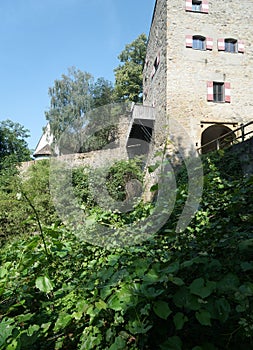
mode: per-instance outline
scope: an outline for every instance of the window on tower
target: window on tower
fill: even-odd
[[[212,50],[213,48],[213,39],[209,37],[205,37],[201,35],[186,35],[185,38],[185,44],[187,48],[192,48],[196,50]]]
[[[216,102],[224,102],[224,84],[225,83],[215,82],[213,84],[213,101]]]
[[[193,0],[192,1],[192,11],[201,12],[202,2],[203,1]]]
[[[233,38],[222,38],[218,39],[218,51],[223,51],[233,53],[244,53],[245,49],[244,47],[244,43],[242,40],[238,40]]]
[[[154,62],[151,74],[151,79],[153,79],[155,74],[159,67],[160,61],[160,50],[159,50],[155,59]]]
[[[225,39],[225,51],[228,52],[236,53],[237,51],[237,40],[233,39]]]
[[[205,37],[199,36],[193,36],[192,39],[192,48],[198,50],[205,50],[206,48],[206,41]]]
[[[207,13],[208,13],[209,9],[209,7],[208,0],[186,0],[186,11],[192,12]]]
[[[231,87],[229,82],[217,82],[209,81],[211,82],[207,82],[207,99],[208,101],[219,102],[226,102],[230,103],[231,101],[231,97],[230,90],[231,92]]]

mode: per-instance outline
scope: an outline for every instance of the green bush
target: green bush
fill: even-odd
[[[59,221],[52,202],[49,185],[49,161],[45,160],[41,160],[30,166],[26,172],[19,174],[16,172],[1,175],[0,186],[0,237],[5,238],[9,236],[36,231],[38,228],[37,222],[34,211],[29,203],[32,203],[35,208],[42,224],[49,225],[55,222]]]
[[[204,194],[198,211],[186,230],[179,234],[175,234],[175,226],[187,193],[184,174],[179,181],[177,201],[173,215],[160,231],[142,244],[120,249],[107,250],[79,241],[75,235],[60,226],[43,227],[49,257],[45,252],[40,236],[36,234],[24,236],[6,243],[1,252],[0,264],[0,349],[56,349],[147,350],[202,350],[226,349],[237,350],[253,349],[253,329],[252,325],[253,303],[253,239],[252,235],[253,217],[252,191],[253,177],[224,176],[215,157],[210,156],[204,159]],[[141,204],[128,214],[139,219],[145,212],[145,205]],[[94,206],[98,222],[105,213]],[[116,219],[124,226],[127,216],[120,216]],[[107,216],[107,226],[114,219]]]

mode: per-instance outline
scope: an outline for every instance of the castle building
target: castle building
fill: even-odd
[[[188,146],[185,140],[185,132],[187,132],[196,150],[202,146],[201,154],[216,149],[217,145],[212,141],[225,134],[231,132],[229,137],[236,138],[241,134],[240,124],[245,124],[252,120],[253,114],[253,27],[251,23],[253,16],[253,2],[244,0],[157,0],[155,5],[148,43],[143,83],[144,87],[143,102],[144,106],[155,106],[156,113],[154,127],[154,139],[157,144],[164,142],[166,127],[170,128],[169,122],[170,118],[178,121],[171,132],[178,139],[186,150]]]
[[[131,111],[131,119],[128,126],[124,125],[125,134],[124,155],[126,150],[129,159],[136,155],[147,154],[152,158],[152,144],[154,152],[167,141],[172,142],[178,148],[188,153],[194,148],[194,152],[206,153],[229,144],[238,139],[245,139],[248,133],[253,132],[253,122],[245,130],[244,126],[253,120],[253,27],[251,23],[253,16],[253,0],[156,0],[149,36],[143,78],[143,105],[134,105]],[[49,142],[47,132],[39,142],[34,155],[37,159],[48,156]]]

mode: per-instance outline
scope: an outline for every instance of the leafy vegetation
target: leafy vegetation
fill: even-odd
[[[29,131],[24,128],[23,126],[8,119],[0,122],[0,174],[6,177],[15,173],[15,165],[20,162],[30,160],[30,153],[26,139],[29,135]],[[3,177],[0,178],[3,180]]]
[[[143,70],[145,62],[146,50],[147,42],[147,38],[145,34],[141,34],[131,43],[126,45],[124,50],[122,51],[118,57],[121,63],[115,70],[115,95],[117,101],[127,101],[140,102],[142,101],[143,85]]]
[[[182,170],[178,175],[177,199],[173,215],[160,231],[142,244],[108,250],[78,240],[76,236],[61,224],[43,225],[43,232],[48,254],[38,233],[23,234],[4,243],[1,250],[0,285],[0,349],[86,349],[117,350],[166,349],[198,350],[229,349],[239,350],[251,349],[253,345],[253,325],[252,315],[253,285],[252,236],[253,214],[252,193],[253,177],[244,178],[238,171],[239,160],[229,157],[229,167],[225,166],[226,153],[220,152],[219,156],[213,155],[204,158],[204,194],[198,211],[185,232],[176,235],[175,228],[187,195],[186,171]],[[117,163],[108,175],[109,183],[116,187],[107,188],[121,199],[125,197],[120,188],[124,183],[128,169],[132,169],[132,176],[140,176],[136,164],[129,165]],[[81,203],[88,203],[89,192],[84,171],[78,169],[72,178]],[[141,204],[126,215],[118,215],[116,219],[124,225],[126,218],[133,221],[149,215],[152,204]],[[36,186],[28,187],[28,178],[24,180],[42,221],[49,203],[43,205],[39,199],[42,193],[35,194]],[[95,210],[98,220],[103,223],[104,213],[90,199],[90,210]],[[112,214],[106,216],[106,226],[115,219]],[[46,172],[37,173],[37,180],[44,176]]]
[[[0,237],[4,238],[22,233],[27,233],[36,231],[38,229],[35,214],[31,204],[36,208],[36,212],[39,217],[42,224],[45,225],[50,225],[59,221],[57,217],[50,193],[49,182],[49,160],[42,160],[31,165],[25,173],[11,175],[2,174],[2,186],[0,186]]]
[[[50,125],[50,129],[54,137],[55,151],[62,153],[66,152],[66,147],[76,153],[82,153],[100,149],[109,143],[115,141],[115,136],[118,132],[117,124],[113,125],[104,124],[103,119],[108,112],[112,122],[113,116],[110,109],[110,105],[120,102],[141,102],[142,98],[142,75],[146,51],[147,40],[146,35],[142,34],[130,44],[128,44],[118,57],[121,63],[115,70],[115,86],[110,82],[102,78],[98,78],[95,82],[92,75],[74,67],[68,68],[68,74],[62,74],[61,78],[54,81],[54,85],[49,88],[50,106],[49,110],[45,112],[46,118]],[[85,144],[79,142],[73,145],[73,134],[78,141],[82,136],[85,129],[86,137]],[[102,106],[108,106],[108,109],[101,109]],[[67,137],[68,140],[62,139]]]

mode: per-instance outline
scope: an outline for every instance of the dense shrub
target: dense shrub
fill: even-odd
[[[30,166],[26,172],[20,174],[17,172],[6,175],[7,174],[1,174],[0,197],[0,236],[5,238],[9,236],[16,235],[23,233],[33,232],[38,230],[37,220],[36,220],[34,211],[30,204],[31,204],[35,207],[42,224],[49,225],[58,221],[54,206],[51,199],[49,184],[49,160],[42,160]]]
[[[45,252],[40,237],[36,235],[27,235],[7,243],[1,253],[0,284],[1,311],[0,335],[0,349],[79,349],[124,350],[158,349],[207,350],[219,349],[245,350],[253,348],[253,306],[253,262],[252,258],[253,240],[252,234],[253,218],[252,190],[253,177],[224,176],[215,157],[204,159],[205,175],[203,197],[198,211],[185,232],[176,235],[175,226],[187,193],[187,187],[183,181],[185,174],[179,176],[177,203],[173,215],[160,231],[141,245],[108,250],[80,242],[74,234],[61,227],[53,226],[44,228],[49,257]],[[132,218],[148,212],[142,203],[138,208],[133,208]],[[97,220],[105,213],[97,211]],[[117,220],[125,220],[124,216]]]

